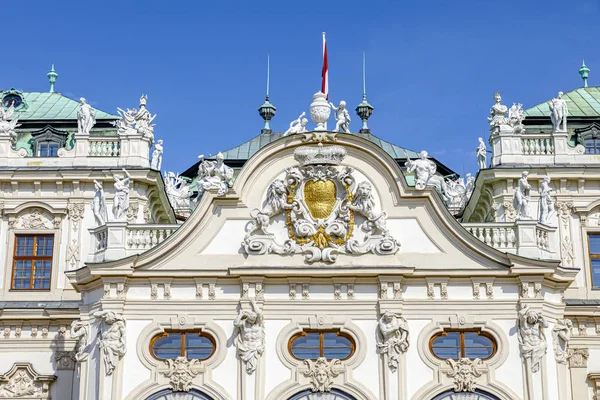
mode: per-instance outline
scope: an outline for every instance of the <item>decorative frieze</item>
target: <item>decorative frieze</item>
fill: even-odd
[[[289,284],[289,299],[291,300],[295,300],[297,295],[296,286],[298,286],[294,283],[290,283],[292,284]]]
[[[158,298],[158,284],[154,283],[152,283],[151,286],[151,299],[153,300],[157,300]]]
[[[30,399],[40,399],[42,400],[51,398],[50,389],[51,385],[57,378],[51,375],[41,375],[37,373],[29,363],[15,363],[11,369],[7,374],[0,376],[0,399],[15,399],[19,398]]]
[[[125,283],[117,283],[117,285],[116,294],[118,299],[125,299],[126,297],[126,287]]]
[[[478,282],[473,282],[473,298],[477,300],[480,299],[480,283]]]
[[[245,282],[243,282],[241,286],[241,291],[240,298],[243,300],[248,300],[249,296],[249,283]]]
[[[216,294],[216,287],[214,283],[210,283],[208,289],[208,296],[209,300],[215,300]]]
[[[197,300],[199,300],[203,299],[203,285],[200,283],[196,283],[196,291],[195,296]]]
[[[165,283],[164,286],[163,296],[164,300],[170,300],[171,298],[171,284],[169,283]]]
[[[355,298],[354,285],[353,283],[349,283],[347,286],[347,299],[350,300],[354,300]]]
[[[388,283],[386,282],[382,282],[380,283],[379,294],[379,299],[381,299],[383,300],[388,298]]]
[[[489,282],[487,283],[486,284],[486,297],[489,299],[493,299],[494,295],[493,294],[493,283]]]
[[[568,354],[569,366],[572,368],[587,368],[587,362],[589,355],[589,350],[586,348],[568,348]]]
[[[57,351],[54,358],[57,365],[57,370],[73,370],[77,361],[75,357],[75,351]]]
[[[310,378],[311,390],[314,392],[330,392],[333,384],[333,379],[339,375],[342,368],[341,361],[337,359],[332,359],[329,361],[323,357],[319,357],[316,361],[310,360],[303,360],[308,370],[302,371],[305,376]]]
[[[258,301],[260,301],[264,300],[264,287],[262,283],[263,282],[256,282],[255,285],[255,296]]]
[[[189,360],[185,357],[178,357],[175,359],[168,359],[164,362],[167,364],[167,371],[164,373],[165,377],[169,378],[169,383],[173,391],[178,392],[190,392],[192,381],[198,374],[197,367],[200,363],[198,359]]]
[[[447,300],[448,298],[448,284],[444,282],[443,281],[440,285],[440,295],[442,300]]]
[[[449,359],[446,361],[452,369],[447,374],[449,377],[454,379],[454,392],[475,392],[475,388],[476,378],[480,377],[483,372],[482,370],[485,366],[481,359],[477,358],[473,359],[465,358],[461,358],[457,360]]]
[[[303,283],[302,286],[302,300],[308,300],[310,296],[309,293],[309,284],[307,283]]]
[[[337,283],[335,284],[334,285],[334,300],[341,300],[342,296],[341,295],[341,284]]]
[[[427,296],[430,300],[434,300],[435,299],[435,295],[434,284],[432,283],[427,283]]]

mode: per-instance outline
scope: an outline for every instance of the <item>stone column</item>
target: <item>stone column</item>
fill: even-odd
[[[568,351],[568,356],[571,373],[571,383],[572,399],[588,399],[587,371],[587,361],[589,356],[589,352],[587,348],[570,348]]]

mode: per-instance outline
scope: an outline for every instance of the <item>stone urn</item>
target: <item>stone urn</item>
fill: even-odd
[[[318,131],[326,131],[327,129],[326,123],[329,118],[331,113],[331,109],[329,104],[326,99],[326,95],[322,92],[318,92],[313,95],[313,101],[310,106],[310,114],[313,121],[318,126],[313,130]]]

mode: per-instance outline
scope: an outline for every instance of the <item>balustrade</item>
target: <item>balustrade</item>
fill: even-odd
[[[523,155],[550,155],[554,154],[554,146],[553,139],[549,137],[528,137],[527,135],[521,139],[522,151]]]
[[[121,149],[120,141],[117,139],[106,139],[104,140],[90,140],[89,145],[90,143],[89,152],[89,156],[94,157],[119,157]]]

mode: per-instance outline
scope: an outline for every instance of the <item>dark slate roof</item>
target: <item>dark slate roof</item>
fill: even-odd
[[[568,306],[600,306],[600,300],[595,300],[575,299],[564,299],[565,304]]]
[[[600,117],[600,87],[590,87],[584,88],[582,87],[564,94],[563,97],[567,103],[569,117]],[[549,104],[551,100],[549,100],[532,107],[524,111],[525,115],[531,117],[550,117],[550,111]]]
[[[75,310],[79,308],[80,301],[0,301],[0,309],[73,309]]]

